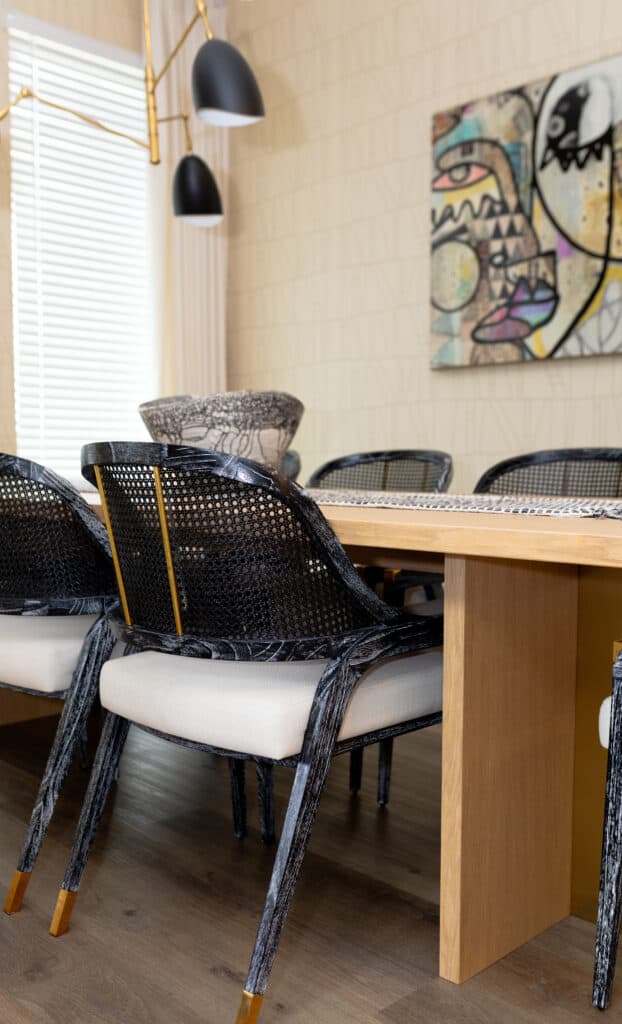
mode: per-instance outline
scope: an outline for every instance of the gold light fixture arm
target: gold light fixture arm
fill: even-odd
[[[16,97],[4,108],[0,112],[0,121],[4,120],[10,113],[13,107],[17,106],[21,101],[27,98],[30,98],[32,94],[26,87],[22,87],[22,88]]]
[[[46,99],[26,87],[22,87],[15,99],[6,107],[0,111],[0,121],[6,118],[14,107],[25,99],[33,99],[50,108],[69,114],[87,124],[114,136],[122,138],[146,149],[150,148],[148,143],[128,134],[112,128],[107,125],[76,110]]]
[[[158,119],[158,124],[179,120],[183,120],[184,124],[184,130],[186,146],[186,151],[189,156],[193,153],[193,148],[189,125],[190,116],[186,113],[179,113],[179,114],[167,116]]]
[[[214,37],[209,22],[205,0],[196,0],[197,15],[202,19],[206,34],[207,39],[210,40]]]
[[[172,51],[166,60],[162,68],[155,77],[154,83],[156,87],[167,71],[175,57],[182,47],[190,33],[199,19],[200,16],[198,12],[197,12],[189,23],[177,44]]]
[[[205,30],[207,39],[212,40],[213,34],[208,19],[207,8],[204,0],[196,0],[196,13],[187,26],[178,42],[167,58],[161,69],[154,77],[154,86],[157,86],[168,70],[172,62],[182,47],[190,33],[200,18],[202,20]]]
[[[157,123],[157,110],[155,92],[156,81],[153,66],[151,32],[149,6],[149,0],[144,0],[143,9],[145,48],[145,81],[147,112],[147,121],[149,140],[150,160],[152,164],[160,163],[159,143]]]

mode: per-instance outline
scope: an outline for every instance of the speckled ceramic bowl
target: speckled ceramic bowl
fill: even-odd
[[[138,409],[154,441],[162,443],[185,444],[218,450],[277,466],[294,437],[305,408],[298,399],[288,393],[273,391],[233,391],[204,396],[183,395],[163,398],[142,404]]]

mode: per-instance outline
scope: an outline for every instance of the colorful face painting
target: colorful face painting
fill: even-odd
[[[433,121],[431,306],[432,366],[454,367],[622,352],[622,57],[616,57],[436,115]]]

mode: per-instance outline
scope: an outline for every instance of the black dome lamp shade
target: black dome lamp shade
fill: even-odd
[[[199,49],[192,68],[192,88],[195,110],[201,120],[217,126],[240,126],[256,122],[265,116],[263,101],[255,76],[245,59],[237,49],[222,39],[210,38]]]
[[[173,196],[174,214],[188,223],[197,226],[211,227],[223,220],[222,202],[217,184],[212,173],[204,161],[194,154],[188,154],[182,158],[176,170],[173,182]]]

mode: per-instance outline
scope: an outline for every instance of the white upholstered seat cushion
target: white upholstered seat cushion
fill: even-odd
[[[59,692],[68,689],[87,632],[96,619],[94,615],[40,616],[0,614],[0,681],[6,684],[47,693]]]
[[[609,744],[610,725],[611,713],[611,697],[607,697],[601,704],[599,715],[599,734],[600,742],[603,747],[608,748]]]
[[[124,717],[159,731],[216,747],[278,760],[300,753],[314,692],[327,661],[285,662],[234,662],[194,658],[151,652],[107,662],[101,674],[101,700],[104,707]],[[442,704],[442,654],[436,650],[387,662],[367,672],[358,685],[348,709],[339,738],[345,739],[441,710]]]

